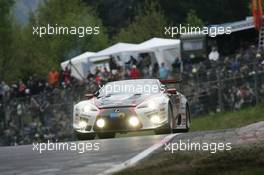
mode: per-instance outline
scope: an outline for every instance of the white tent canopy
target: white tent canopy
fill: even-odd
[[[101,68],[105,68],[103,67],[109,68],[109,59],[112,55],[120,65],[124,66],[124,63],[128,61],[131,55],[132,56],[137,59],[140,53],[150,53],[151,57],[160,64],[164,62],[166,67],[170,68],[172,64],[176,57],[180,57],[180,40],[176,39],[153,38],[140,44],[118,43],[96,53],[91,52],[87,52],[83,54],[71,59],[72,66],[71,68],[72,72],[72,76],[76,77],[78,79],[82,79],[87,76],[88,71],[90,70],[94,73],[95,67]],[[66,61],[62,63],[61,62],[61,66],[64,70],[70,62]]]
[[[76,78],[80,80],[85,79],[89,70],[90,65],[89,61],[89,57],[90,57],[96,53],[93,52],[86,52],[69,60],[62,62],[61,65],[62,69],[65,70],[67,66],[70,70],[71,68],[71,75]]]
[[[108,57],[112,55],[113,55],[125,52],[132,50],[130,49],[136,46],[136,44],[124,43],[118,43],[114,45],[107,48],[103,50],[98,52],[90,57],[90,61],[93,62],[94,62],[100,59]]]
[[[176,39],[169,39],[157,38],[153,38],[151,39],[146,41],[141,43],[142,44],[137,45],[136,49],[153,49],[157,48],[172,47],[172,48],[179,45],[180,44],[180,40]]]
[[[178,57],[180,58],[180,40],[176,39],[169,39],[157,38],[153,38],[151,39],[146,41],[138,45],[137,45],[130,50],[130,52],[136,52],[140,53],[147,52],[152,52],[154,53],[158,63],[159,63],[159,66],[161,63],[165,63],[166,67],[171,67],[171,65],[177,56]]]
[[[132,48],[136,46],[136,44],[124,43],[118,43],[105,49],[96,53],[89,58],[91,65],[91,71],[94,72],[95,68],[96,67],[101,68],[105,67],[109,69],[109,62],[110,56],[112,56],[116,58],[122,58],[122,60],[115,59],[117,60],[118,64],[123,65],[124,60],[128,57],[127,52],[128,51]]]
[[[180,40],[176,39],[151,38],[153,39],[151,39],[139,44],[119,43],[118,43],[99,52],[95,54],[90,57],[90,61],[93,62],[105,60],[108,60],[111,55],[114,56],[118,56],[123,60],[121,60],[123,63],[127,61],[131,57],[129,56],[134,56],[139,54],[142,53],[154,53],[155,56],[158,63],[160,64],[164,62],[166,66],[166,67],[170,67],[172,63],[178,55],[179,59],[180,57]]]

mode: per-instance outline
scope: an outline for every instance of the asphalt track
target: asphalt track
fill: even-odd
[[[123,138],[109,139],[101,140],[85,141],[92,143],[98,142],[100,145],[100,151],[88,151],[82,154],[81,154],[76,151],[46,151],[41,154],[37,151],[33,151],[33,145],[18,146],[8,147],[0,147],[0,175],[63,175],[67,174],[86,175],[92,175],[99,174],[111,168],[116,165],[120,164],[128,160],[157,143],[161,141],[166,135],[154,135],[152,136],[142,136]]]

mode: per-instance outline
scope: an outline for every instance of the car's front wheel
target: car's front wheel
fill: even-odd
[[[185,124],[185,128],[183,129],[173,129],[173,133],[181,133],[188,132],[190,128],[191,119],[190,112],[188,105],[186,107],[186,117],[185,121],[186,119]],[[178,122],[180,125],[182,121],[181,117],[178,117]]]
[[[159,128],[154,130],[155,134],[159,135],[162,134],[168,134],[172,132],[172,119],[173,111],[172,113],[172,108],[169,104],[168,111],[168,123],[165,127]]]
[[[189,108],[187,105],[186,110],[186,122],[185,126],[186,124],[186,129],[183,130],[183,132],[188,132],[190,128],[191,121],[191,117]]]
[[[80,133],[76,131],[75,132],[75,136],[76,136],[78,140],[91,140],[95,139],[95,135],[96,137],[95,133]]]

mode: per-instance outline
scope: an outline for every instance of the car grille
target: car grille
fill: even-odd
[[[104,119],[106,124],[104,128],[98,128],[95,121],[94,129],[95,131],[100,132],[119,131],[131,131],[136,130],[142,128],[142,124],[138,124],[140,125],[137,127],[133,127],[129,125],[128,121],[129,117],[133,116],[137,116],[136,115],[132,108],[127,108],[110,108],[102,110],[102,112],[97,116],[97,120],[100,118]]]

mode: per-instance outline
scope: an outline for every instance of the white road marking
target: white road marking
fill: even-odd
[[[167,136],[157,143],[153,145],[145,150],[141,152],[135,156],[121,164],[113,166],[113,167],[107,170],[102,173],[98,174],[99,175],[107,175],[115,173],[121,171],[125,169],[133,166],[141,160],[145,158],[155,151],[156,150],[160,148],[166,143],[167,143],[177,135],[181,134],[179,133],[175,134],[171,134]]]

